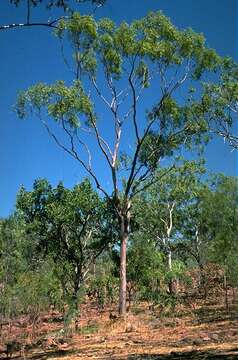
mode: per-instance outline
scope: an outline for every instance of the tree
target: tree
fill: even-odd
[[[236,250],[237,214],[237,180],[232,177],[226,177],[223,175],[213,175],[205,182],[200,184],[196,195],[191,203],[187,207],[182,228],[182,242],[179,250],[184,249],[187,253],[194,260],[199,267],[200,271],[200,284],[206,298],[207,291],[205,271],[204,266],[210,261],[217,263],[222,267],[227,275],[234,279],[234,274],[233,270],[236,269],[235,261],[237,249]]]
[[[76,186],[71,190],[65,188],[61,182],[54,190],[46,180],[37,180],[34,184],[33,191],[27,192],[23,187],[18,194],[17,208],[27,225],[28,233],[32,235],[37,242],[36,246],[40,254],[44,254],[51,257],[54,261],[56,274],[61,283],[65,294],[74,312],[77,312],[78,308],[79,293],[90,270],[96,259],[108,245],[112,238],[105,214],[106,209],[104,202],[98,197],[87,178],[83,182]]]
[[[209,258],[219,264],[224,270],[224,278],[225,300],[226,307],[228,311],[228,297],[227,290],[229,280],[233,285],[237,284],[237,269],[238,265],[237,258],[237,249],[238,213],[238,182],[236,177],[227,177],[223,175],[218,175],[213,181],[213,190],[210,194],[209,204],[205,204],[208,222],[209,233],[212,240],[209,245]]]
[[[151,13],[147,16],[130,24],[124,22],[117,27],[110,19],[103,19],[97,22],[90,16],[84,16],[74,13],[70,18],[60,20],[56,34],[61,41],[70,41],[70,46],[67,50],[73,51],[74,71],[75,79],[71,85],[59,81],[52,85],[40,83],[19,95],[17,107],[19,117],[25,117],[29,109],[39,117],[49,134],[60,147],[77,161],[112,205],[116,214],[120,231],[120,297],[119,312],[124,316],[126,312],[126,252],[130,229],[131,209],[135,196],[157,181],[154,174],[162,159],[171,159],[167,171],[173,169],[173,156],[183,148],[191,149],[202,142],[207,129],[207,124],[204,118],[207,108],[206,104],[191,98],[190,84],[199,88],[203,76],[216,69],[221,60],[213,49],[206,48],[203,36],[195,33],[191,29],[179,31],[162,13]],[[100,175],[94,171],[93,157],[90,146],[93,142],[86,137],[94,138],[93,149],[100,153],[104,162],[107,166],[111,180],[111,190],[100,181]],[[54,119],[64,133],[63,137],[53,131],[47,119]],[[153,92],[149,92],[146,98],[146,88],[151,88]],[[144,94],[144,103],[139,102]],[[144,111],[150,105],[151,111]],[[128,147],[128,133],[131,143]],[[100,123],[100,113],[104,119]]]
[[[51,260],[35,256],[34,244],[26,233],[26,228],[24,222],[15,214],[10,217],[1,221],[0,230],[0,323],[1,327],[3,322],[8,322],[8,332],[11,333],[12,321],[15,317],[23,314],[27,315],[27,322],[32,325],[32,337],[34,335],[36,324],[39,319],[40,312],[46,310],[53,304],[58,308],[62,305],[60,284],[54,273]]]
[[[199,179],[205,171],[202,160],[198,162],[192,161],[182,161],[168,174],[162,178],[159,170],[157,175],[160,180],[149,188],[137,201],[135,208],[135,216],[138,227],[142,237],[150,239],[156,249],[164,255],[165,263],[165,268],[167,272],[168,286],[170,294],[176,293],[176,281],[173,263],[179,251],[184,225],[187,221],[187,210],[190,204],[193,203],[198,191],[199,185]]]
[[[208,251],[209,243],[212,239],[209,222],[210,221],[209,214],[206,207],[210,208],[211,204],[210,200],[211,192],[208,182],[199,180],[197,182],[195,191],[193,196],[182,211],[180,234],[181,238],[178,244],[178,251],[181,257],[182,256],[193,266],[195,262],[199,269],[199,290],[203,292],[205,298],[207,295],[207,289],[206,282],[205,265],[208,261]]]
[[[164,259],[164,255],[158,248],[155,242],[151,241],[150,234],[144,233],[139,231],[132,234],[128,250],[128,270],[127,268],[129,284],[128,290],[129,300],[129,308],[132,300],[132,295],[136,294],[139,298],[150,302],[152,306],[162,300],[164,293],[162,286],[165,279],[167,270]]]

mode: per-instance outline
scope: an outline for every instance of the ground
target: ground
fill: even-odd
[[[162,312],[158,309],[150,310],[148,304],[134,305],[128,314],[125,322],[115,316],[117,308],[105,309],[99,312],[95,304],[82,305],[80,327],[77,333],[72,335],[69,329],[68,333],[63,332],[63,319],[59,313],[43,314],[37,324],[35,332],[32,337],[32,327],[26,324],[23,318],[19,318],[12,325],[11,332],[9,332],[9,324],[3,325],[1,335],[1,349],[0,359],[5,359],[7,355],[13,359],[60,359],[64,360],[99,359],[130,360],[141,359],[176,360],[180,359],[187,360],[192,359],[196,360],[205,359],[209,360],[222,359],[232,360],[238,358],[238,316],[236,316],[237,305],[231,306],[228,312],[224,309],[224,305],[210,300],[185,305],[180,305],[173,309],[166,309]],[[8,346],[8,354],[5,353]]]

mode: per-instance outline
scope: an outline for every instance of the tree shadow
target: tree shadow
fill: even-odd
[[[7,357],[7,355],[1,356],[0,355],[0,360],[4,360],[8,359],[15,360],[22,360],[23,358],[27,360],[27,359],[38,360],[43,360],[57,357],[58,358],[63,358],[63,357],[72,355],[79,354],[79,350],[66,350],[54,349],[56,350],[37,351],[33,353],[29,352],[30,353],[25,353],[23,357],[23,353],[21,353],[13,354]]]
[[[203,351],[195,350],[187,352],[173,352],[169,354],[164,355],[156,354],[133,354],[127,357],[127,360],[237,360],[238,358],[238,346],[237,348],[229,350],[229,351],[221,353],[222,352],[210,351]]]

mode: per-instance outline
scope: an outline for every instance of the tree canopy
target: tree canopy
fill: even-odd
[[[111,203],[117,213],[121,234],[121,313],[125,313],[126,269],[126,244],[130,230],[130,210],[135,196],[156,181],[155,171],[163,159],[168,159],[170,165],[166,169],[170,172],[175,163],[177,155],[184,149],[201,151],[202,144],[208,140],[208,120],[211,104],[201,91],[203,78],[218,70],[224,61],[214,50],[207,47],[203,36],[194,32],[190,29],[182,30],[177,29],[166,16],[159,12],[149,14],[145,17],[130,24],[123,22],[117,26],[109,19],[96,20],[91,16],[74,13],[68,18],[59,21],[55,34],[67,51],[72,53],[72,60],[65,58],[66,64],[73,69],[74,78],[71,84],[61,80],[52,85],[39,83],[19,95],[16,108],[19,116],[24,118],[29,112],[38,116],[50,135],[58,145],[78,162],[93,180],[96,186]],[[95,172],[93,158],[96,147],[107,167],[111,181],[111,191],[101,183],[99,174]],[[150,109],[141,109],[141,102],[149,88],[153,89],[152,103]],[[51,129],[49,118],[58,124],[64,135],[60,136]],[[129,130],[131,141],[131,148],[127,151],[124,143],[125,135]],[[100,119],[102,105],[106,110],[106,118]],[[87,136],[94,137],[94,144],[92,148]],[[108,132],[102,130],[107,120]]]

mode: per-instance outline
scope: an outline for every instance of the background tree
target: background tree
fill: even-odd
[[[83,182],[75,186],[72,190],[66,189],[61,182],[55,189],[45,180],[37,180],[34,184],[33,191],[27,192],[23,187],[19,193],[17,203],[17,208],[27,225],[28,232],[37,242],[37,247],[39,252],[51,257],[55,265],[54,269],[57,277],[61,283],[66,297],[70,306],[71,316],[76,317],[78,309],[78,303],[83,284],[97,258],[112,240],[112,236],[110,227],[105,215],[106,209],[105,204],[99,197],[90,184],[89,180],[85,179]]]
[[[35,247],[31,239],[26,233],[26,228],[24,222],[15,214],[1,222],[0,229],[0,300],[0,326],[7,321],[8,325],[8,336],[11,332],[12,328],[12,324],[15,318],[23,314],[27,315],[27,321],[32,327],[32,336],[34,336],[37,322],[42,311],[48,311],[52,304],[59,309],[62,307],[62,297],[60,284],[55,276],[50,259],[44,259],[40,256],[36,256]],[[22,337],[26,335],[23,330]]]
[[[176,261],[173,267],[173,260],[178,260],[176,255],[179,251],[182,234],[184,230],[184,222],[186,222],[188,205],[192,203],[198,190],[200,178],[205,171],[202,161],[198,162],[190,161],[185,161],[179,163],[171,172],[163,177],[161,177],[161,169],[157,174],[159,180],[145,192],[137,201],[135,218],[138,224],[139,231],[145,238],[149,238],[151,242],[155,244],[155,248],[164,255],[165,263],[165,268],[167,272],[168,285],[170,294],[176,292]]]
[[[60,39],[70,41],[67,51],[73,51],[75,81],[70,85],[60,81],[52,85],[38,84],[19,95],[17,109],[19,117],[24,117],[29,109],[40,118],[50,135],[61,148],[78,161],[85,171],[94,181],[96,186],[112,204],[116,213],[120,230],[121,261],[120,266],[120,300],[119,311],[124,316],[126,312],[126,251],[130,230],[130,214],[134,197],[157,180],[154,176],[155,170],[163,158],[171,159],[167,172],[173,168],[173,155],[183,148],[191,149],[202,142],[203,136],[208,130],[204,115],[208,109],[206,103],[191,98],[190,84],[199,88],[202,77],[217,68],[220,60],[215,51],[206,47],[204,37],[189,30],[178,30],[162,13],[151,13],[147,16],[130,24],[123,23],[117,26],[109,19],[103,19],[97,23],[91,16],[83,16],[75,13],[68,19],[63,19],[59,22],[56,34]],[[99,174],[95,172],[90,145],[97,147],[108,170],[111,181],[111,189],[103,185]],[[63,131],[62,137],[49,126],[48,119],[54,119]],[[151,111],[146,112],[140,101],[143,94],[145,105],[149,101]],[[146,88],[151,88],[153,92],[148,92],[149,98],[146,98]],[[104,105],[103,121],[99,120]],[[130,148],[128,144],[128,132],[130,136]]]
[[[132,300],[143,301],[148,301],[150,306],[160,303],[166,293],[166,272],[167,272],[164,255],[156,246],[155,242],[151,241],[150,237],[145,233],[138,232],[133,234],[129,245],[128,254],[128,287],[129,309],[131,306]]]
[[[192,264],[195,260],[196,267],[198,265],[200,273],[200,278],[199,285],[206,298],[208,289],[206,269],[206,265],[211,261],[219,265],[227,274],[229,273],[234,280],[233,269],[237,269],[234,260],[236,257],[236,239],[237,209],[237,180],[232,177],[226,177],[222,175],[213,175],[204,182],[199,185],[197,193],[189,204],[185,210],[185,214],[181,228],[182,240],[179,244],[179,252],[185,251]]]
[[[237,283],[237,274],[236,272],[238,264],[237,259],[237,249],[238,203],[238,185],[237,178],[233,177],[225,177],[224,175],[216,176],[213,186],[213,190],[210,194],[209,204],[205,204],[207,216],[207,230],[208,236],[212,237],[209,248],[210,259],[222,266],[224,273],[225,305],[228,310],[228,287],[229,283],[233,285]]]

